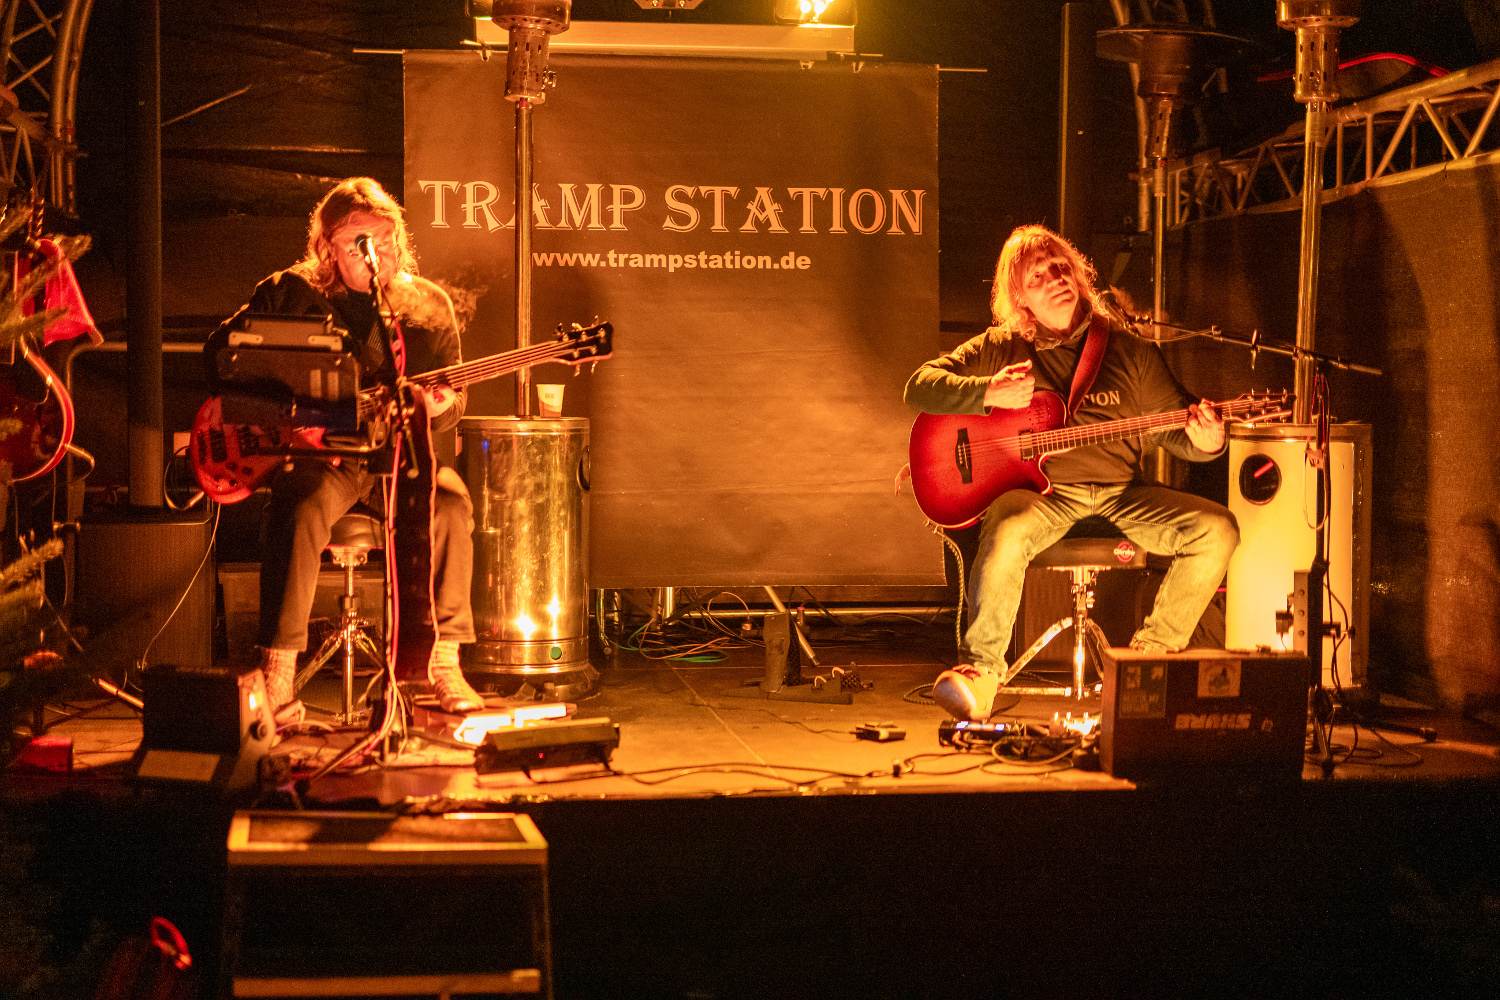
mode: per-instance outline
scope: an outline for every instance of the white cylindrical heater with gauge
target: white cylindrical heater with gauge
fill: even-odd
[[[1228,649],[1292,649],[1292,631],[1278,631],[1278,612],[1285,627],[1295,572],[1309,570],[1315,554],[1316,471],[1305,456],[1314,429],[1309,425],[1232,425],[1229,429],[1229,507],[1238,520],[1241,540],[1228,568],[1226,642]],[[1330,492],[1326,510],[1330,529],[1326,554],[1331,597],[1325,592],[1324,619],[1338,625],[1338,634],[1323,643],[1323,684],[1333,686],[1336,645],[1337,683],[1343,687],[1363,687],[1366,682],[1368,647],[1370,496],[1373,457],[1370,424],[1344,423],[1330,426]]]

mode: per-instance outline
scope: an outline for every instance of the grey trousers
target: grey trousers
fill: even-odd
[[[1047,496],[1027,490],[1011,490],[995,500],[983,516],[977,553],[971,566],[968,598],[971,618],[962,653],[975,664],[1002,674],[1029,562],[1037,554],[1064,536],[1074,523],[1092,514],[1106,518],[1140,549],[1175,558],[1159,589],[1153,609],[1131,641],[1146,648],[1183,649],[1223,578],[1240,537],[1236,521],[1228,508],[1195,495],[1156,485],[1056,485]]]
[[[329,541],[333,524],[359,501],[373,498],[370,505],[382,510],[378,476],[366,472],[361,462],[346,461],[335,467],[326,461],[301,459],[290,471],[278,472],[271,484],[271,497],[263,519],[260,585],[260,645],[273,648],[305,650],[308,640],[308,625],[323,551]],[[466,493],[444,488],[440,481],[434,506],[431,537],[434,577],[432,617],[440,641],[472,642],[475,638],[470,598],[473,562],[472,505]]]

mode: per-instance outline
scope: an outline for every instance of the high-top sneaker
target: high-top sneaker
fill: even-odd
[[[295,688],[297,651],[288,649],[262,648],[261,669],[265,677],[266,696],[270,704],[275,722],[280,726],[301,721],[304,711],[302,704],[296,698]]]
[[[460,714],[484,709],[484,701],[464,677],[459,662],[459,642],[440,640],[434,644],[429,663],[428,677],[444,712]]]

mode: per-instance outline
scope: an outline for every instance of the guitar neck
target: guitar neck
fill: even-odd
[[[1056,453],[1087,445],[1113,442],[1135,437],[1142,437],[1187,427],[1190,412],[1185,408],[1151,415],[1065,427],[1034,433],[1030,439],[1031,446],[1042,453]],[[1217,405],[1222,419],[1226,421],[1246,415],[1258,408],[1255,400],[1235,400]]]
[[[494,355],[473,361],[436,369],[410,377],[409,381],[428,387],[442,385],[458,389],[474,383],[489,380],[530,366],[559,358],[577,349],[575,344],[565,342],[543,344]]]

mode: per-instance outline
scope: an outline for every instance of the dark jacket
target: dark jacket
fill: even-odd
[[[904,391],[907,404],[920,411],[938,414],[987,412],[983,402],[991,377],[1008,365],[1030,359],[1037,391],[1054,391],[1066,401],[1085,338],[1089,317],[1085,317],[1070,340],[1043,350],[1018,336],[1008,336],[996,327],[971,339],[949,354],[922,365],[910,379]],[[1110,340],[1094,383],[1071,423],[1083,424],[1141,416],[1181,409],[1199,401],[1182,387],[1168,367],[1157,345],[1117,328],[1111,330]],[[1207,454],[1194,447],[1182,429],[1153,435],[1153,441],[1137,438],[1084,446],[1047,459],[1047,478],[1056,483],[1115,484],[1144,481],[1140,463],[1146,446],[1158,439],[1170,453],[1191,461],[1208,461],[1223,453]]]
[[[217,387],[216,351],[226,346],[237,321],[246,313],[292,316],[334,316],[333,325],[345,331],[360,365],[362,385],[393,382],[397,369],[383,346],[372,294],[345,291],[326,297],[293,271],[280,271],[259,282],[248,302],[209,336],[205,348],[210,381]],[[400,319],[406,356],[403,373],[409,376],[456,364],[462,360],[460,340],[451,300],[438,285],[419,277],[404,275],[392,282],[391,297]],[[433,419],[432,431],[442,431],[456,426],[465,409],[468,393],[460,388],[454,405]]]

